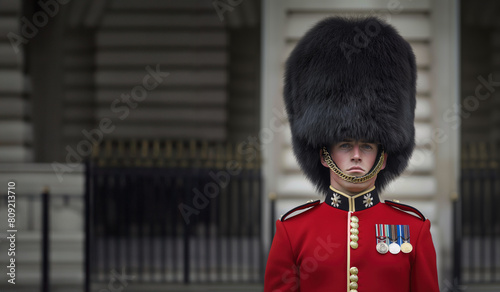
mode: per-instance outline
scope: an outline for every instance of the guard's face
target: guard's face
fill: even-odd
[[[344,173],[354,176],[363,176],[369,172],[377,159],[378,149],[378,145],[375,143],[370,143],[365,141],[355,140],[346,140],[332,146],[330,153],[332,159]],[[363,191],[371,187],[375,184],[376,176],[365,182],[357,184],[351,183],[344,180],[331,171],[331,185],[338,190],[348,193],[355,193]],[[322,160],[323,165],[327,166],[323,159]],[[385,161],[382,168],[382,170],[385,166]]]
[[[376,160],[378,151],[378,145],[374,143],[370,143],[356,140],[347,140],[333,145],[330,153],[333,160],[344,173],[355,176],[361,176],[366,174],[369,172]]]

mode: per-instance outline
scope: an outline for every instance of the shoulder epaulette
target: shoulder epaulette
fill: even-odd
[[[294,212],[308,208],[314,207],[320,204],[320,200],[311,200],[306,203],[307,204],[300,205],[290,210],[284,214],[280,217],[280,221],[285,221],[288,215],[292,214]]]
[[[414,213],[422,220],[425,221],[426,219],[424,215],[418,210],[415,208],[411,206],[394,201],[389,200],[385,200],[384,203],[392,207],[397,209]]]

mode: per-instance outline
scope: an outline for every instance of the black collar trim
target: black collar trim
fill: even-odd
[[[339,209],[346,211],[359,211],[367,209],[372,207],[376,205],[380,202],[378,191],[373,187],[365,191],[352,196],[343,193],[337,190],[331,186],[325,199],[325,203],[330,206]]]

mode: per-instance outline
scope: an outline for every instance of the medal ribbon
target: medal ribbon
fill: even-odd
[[[409,244],[410,240],[410,234],[409,225],[404,225],[403,228],[403,240],[404,242],[408,242]]]
[[[382,224],[376,224],[376,235],[377,239],[381,241],[385,241],[386,237],[384,230],[384,225]]]
[[[396,225],[390,225],[390,239],[391,243],[397,243],[397,230]]]
[[[386,238],[386,242],[389,246],[390,242],[390,232],[389,225],[384,225],[385,229]]]
[[[402,229],[403,225],[397,225],[397,232],[398,240],[397,244],[401,246],[403,242],[402,236],[403,238],[403,233]]]

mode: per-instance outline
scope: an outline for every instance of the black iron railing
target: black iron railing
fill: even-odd
[[[261,176],[258,155],[249,160],[238,154],[237,146],[192,142],[143,142],[139,144],[120,142],[109,142],[97,150],[92,160],[87,163],[86,219],[87,229],[86,257],[87,283],[107,281],[113,269],[122,271],[139,282],[182,283],[221,283],[236,282],[240,283],[261,282],[263,271],[261,227]]]
[[[462,151],[461,188],[461,194],[455,205],[455,228],[454,275],[458,284],[500,284],[500,215],[499,211],[500,197],[500,175],[498,162],[496,154],[497,145],[493,143],[472,143],[464,146]]]
[[[63,194],[50,194],[49,189],[47,188],[39,194],[30,194],[16,195],[15,199],[16,213],[16,224],[14,229],[18,232],[32,231],[33,232],[40,231],[40,245],[41,249],[40,260],[40,292],[50,291],[51,287],[50,276],[51,276],[50,267],[51,242],[50,235],[53,231],[50,222],[50,216],[53,207],[61,207],[72,208],[76,206],[81,206],[82,197],[78,196]],[[8,203],[8,194],[0,194],[0,209],[7,209]],[[22,210],[19,206],[23,206]]]

